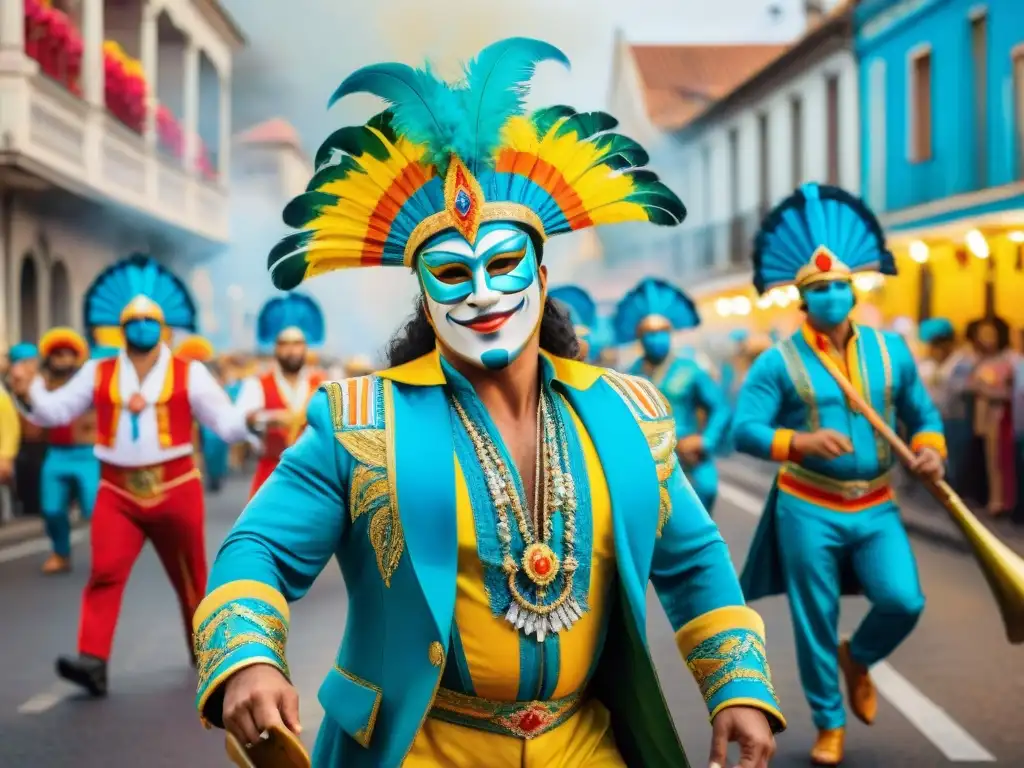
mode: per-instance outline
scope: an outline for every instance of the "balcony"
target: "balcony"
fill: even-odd
[[[141,218],[179,230],[197,247],[226,243],[229,238],[228,191],[222,182],[228,171],[229,101],[228,75],[231,49],[228,42],[219,47],[207,28],[204,43],[217,52],[212,80],[220,87],[219,124],[213,140],[217,145],[217,167],[198,130],[202,52],[191,34],[203,39],[202,20],[188,14],[192,0],[168,0],[159,6],[149,2],[89,0],[76,4],[79,19],[39,0],[3,0],[0,15],[0,165],[15,166],[81,196],[115,205],[129,217]],[[177,84],[176,93],[157,92],[158,75]],[[177,102],[182,121],[163,103],[165,97]],[[141,50],[141,60],[133,59],[124,50]]]

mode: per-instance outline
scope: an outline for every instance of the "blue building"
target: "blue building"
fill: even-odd
[[[879,212],[895,247],[902,276],[891,283],[892,313],[921,317],[938,310],[963,324],[982,315],[996,313],[1020,327],[1024,321],[1024,281],[1024,0],[862,0],[855,13],[855,44],[860,63],[863,189],[868,202]]]

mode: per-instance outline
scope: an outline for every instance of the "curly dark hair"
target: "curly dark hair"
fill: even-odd
[[[416,300],[413,314],[403,327],[388,342],[385,353],[389,366],[393,367],[416,359],[432,351],[436,344],[436,336],[428,320],[424,301],[421,295]],[[568,314],[557,306],[549,297],[545,302],[540,327],[540,347],[554,356],[577,359],[580,353],[580,345],[572,322]]]

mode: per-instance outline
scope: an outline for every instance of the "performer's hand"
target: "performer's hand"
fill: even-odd
[[[730,742],[736,742],[740,748],[740,760],[736,768],[768,768],[769,762],[775,751],[775,741],[766,716],[761,710],[751,707],[737,706],[724,709],[714,718],[713,725],[712,744],[709,768],[726,768],[727,748]]]
[[[11,482],[13,475],[13,460],[9,458],[0,458],[0,485],[5,485]]]
[[[944,476],[945,464],[943,459],[939,452],[932,448],[925,447],[918,452],[914,461],[909,468],[918,476],[930,481],[935,482],[942,480]]]
[[[814,432],[808,433],[797,432],[792,438],[791,451],[802,457],[812,457],[824,459],[834,459],[853,451],[852,443],[848,437],[834,430],[828,429],[820,429]]]
[[[30,385],[37,373],[37,363],[33,360],[24,360],[11,364],[8,375],[8,382],[11,392],[18,397],[23,399],[27,397]]]
[[[235,674],[226,683],[223,707],[223,720],[225,728],[246,745],[258,743],[262,733],[276,725],[287,729],[298,735],[302,730],[299,720],[299,709],[298,692],[277,668],[268,664],[258,664],[244,668]]]
[[[699,463],[704,458],[705,452],[705,448],[702,435],[697,434],[688,436],[679,441],[676,448],[678,456],[684,465],[690,467],[694,466]]]

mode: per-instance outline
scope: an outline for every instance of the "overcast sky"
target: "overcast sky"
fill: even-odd
[[[233,81],[235,131],[280,115],[296,126],[310,155],[336,127],[362,122],[381,108],[372,96],[350,96],[328,113],[325,102],[346,75],[361,66],[386,61],[400,61],[419,66],[428,57],[445,76],[458,73],[459,62],[471,58],[481,47],[507,36],[540,37],[562,48],[573,64],[569,73],[554,65],[543,65],[534,81],[531,104],[567,103],[579,109],[605,109],[616,29],[621,30],[629,41],[651,43],[778,42],[792,39],[803,30],[802,0],[460,0],[281,0],[275,1],[221,0],[249,38],[247,47],[236,59]],[[330,348],[348,354],[377,352],[405,313],[415,293],[415,282],[399,270],[360,270],[316,279],[309,289],[324,302],[328,317]],[[263,235],[256,226],[222,256],[219,268],[262,268],[253,241],[268,240],[268,249],[277,235]],[[569,280],[578,271],[572,258],[551,258],[555,283]]]

